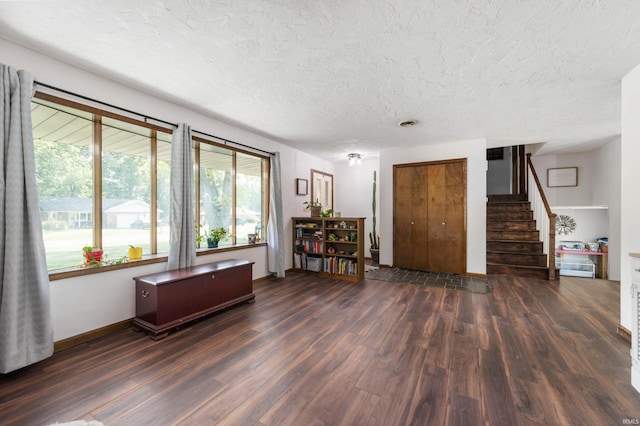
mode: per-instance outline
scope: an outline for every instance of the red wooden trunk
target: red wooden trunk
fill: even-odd
[[[133,322],[134,328],[146,330],[152,339],[156,340],[166,337],[170,330],[214,312],[242,302],[253,302],[255,298],[252,287],[252,262],[232,259],[180,269],[135,277],[136,287],[136,317]]]

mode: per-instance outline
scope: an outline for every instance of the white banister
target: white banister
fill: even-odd
[[[539,232],[540,239],[543,243],[543,251],[547,256],[547,265],[549,272],[549,279],[555,279],[555,223],[556,215],[551,211],[536,173],[530,158],[530,154],[527,154],[527,183],[528,196],[536,223],[536,228]]]

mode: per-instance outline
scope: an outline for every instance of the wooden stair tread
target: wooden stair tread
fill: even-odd
[[[498,219],[487,220],[487,222],[535,222],[535,219],[523,219],[511,218],[507,218],[503,219],[497,218]]]
[[[528,240],[522,241],[513,240],[493,239],[488,239],[485,241],[489,242],[508,243],[517,243],[536,244],[542,244],[542,242],[540,241],[526,241]]]
[[[548,278],[547,254],[543,253],[543,243],[539,240],[540,231],[535,228],[536,224],[529,200],[521,195],[502,194],[488,197],[486,212],[486,262],[488,274],[508,274],[522,276],[534,276],[542,278]]]
[[[505,266],[505,267],[522,268],[535,269],[548,270],[548,267],[544,266],[526,265],[511,264],[497,263],[488,261],[486,265]]]
[[[522,254],[528,256],[537,255],[541,256],[545,256],[547,255],[542,252],[538,253],[516,253],[507,251],[491,250],[486,250],[487,253],[502,254],[507,254],[511,255],[516,254]]]
[[[527,195],[525,194],[491,194],[487,196],[489,202],[502,201],[506,200],[509,201],[527,201]]]
[[[523,200],[501,200],[497,201],[490,201],[486,204],[490,205],[494,205],[507,204],[505,205],[514,204],[529,204],[529,201]]]

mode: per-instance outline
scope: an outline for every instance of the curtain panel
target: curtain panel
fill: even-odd
[[[33,93],[33,77],[27,71],[19,71],[0,63],[0,135],[1,139],[0,162],[0,195],[1,199],[0,216],[0,316],[0,373],[8,373],[47,358],[53,353],[53,329],[50,304],[50,290],[35,178],[35,165],[30,103]]]
[[[281,174],[280,153],[277,152],[271,156],[270,189],[269,218],[267,226],[268,246],[267,250],[268,264],[268,270],[273,273],[276,277],[283,278],[285,275],[285,247],[283,217]]]
[[[173,133],[172,140],[170,183],[170,246],[167,266],[167,270],[189,267],[195,264],[196,257],[194,207],[194,182],[191,126],[181,123]]]

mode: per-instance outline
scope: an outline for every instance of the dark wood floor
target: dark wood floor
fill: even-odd
[[[256,303],[229,310],[170,335],[157,343],[139,333],[125,330],[58,353],[43,363],[0,377],[0,425],[43,425],[51,422],[96,419],[107,425],[310,425],[405,425],[500,425],[571,424],[615,425],[640,419],[640,396],[630,385],[629,344],[617,335],[619,286],[609,281],[562,277],[559,282],[503,276],[489,276],[490,294],[369,280],[353,283],[291,273],[286,279],[256,284]]]

